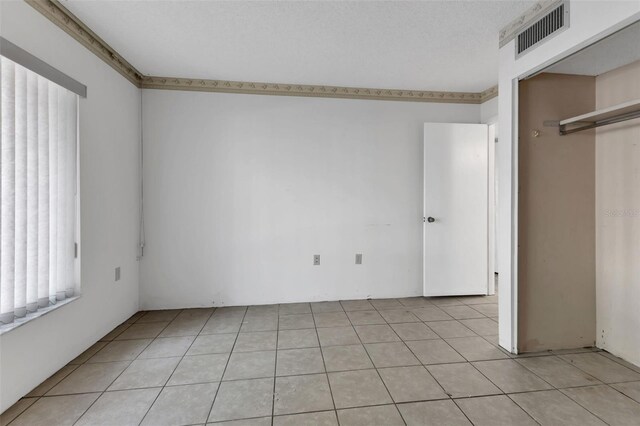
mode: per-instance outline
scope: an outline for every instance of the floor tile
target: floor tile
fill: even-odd
[[[341,426],[367,426],[374,425],[397,426],[404,426],[404,422],[395,405],[383,405],[381,406],[367,407],[338,410],[338,418]]]
[[[50,397],[41,398],[28,408],[11,423],[11,426],[49,426],[54,425],[58,426],[73,425],[100,395],[99,393],[87,393],[87,394]]]
[[[263,332],[256,332],[240,333],[237,338],[233,351],[236,352],[244,352],[257,351],[274,350],[276,349],[277,331],[265,331]]]
[[[237,334],[233,333],[234,334],[223,334],[201,335],[197,336],[193,343],[187,352],[187,355],[197,355],[217,353],[229,353],[232,349],[236,339]]]
[[[519,358],[516,361],[556,388],[561,388],[583,386],[599,384],[598,380],[563,360],[555,356],[539,356],[541,357]]]
[[[194,320],[192,321],[198,320],[203,323],[207,321],[214,311],[215,308],[193,308],[189,309],[185,309],[180,312],[176,318],[175,317],[176,322],[187,321]]]
[[[289,304],[281,304],[279,307],[279,315],[304,314],[311,313],[310,303],[291,303]]]
[[[448,396],[425,368],[421,366],[411,366],[406,367],[381,368],[378,371],[393,399],[395,403],[448,398]]]
[[[444,306],[440,308],[455,319],[461,320],[462,319],[485,318],[485,315],[475,310],[468,306],[464,305],[457,306]]]
[[[22,398],[6,410],[0,415],[0,425],[5,426],[9,424],[13,420],[38,400],[38,398],[35,397],[31,398]]]
[[[349,319],[354,326],[359,325],[385,324],[387,323],[378,312],[374,310],[369,311],[351,311],[346,313]]]
[[[140,354],[138,358],[148,359],[149,358],[157,358],[168,357],[183,356],[187,351],[195,339],[195,336],[188,336],[184,337],[157,338]]]
[[[177,315],[182,311],[178,309],[176,310],[166,310],[148,311],[135,322],[138,323],[161,322],[169,322],[176,318]]]
[[[218,318],[214,315],[209,319],[200,332],[201,335],[206,334],[218,334],[237,333],[240,329],[242,322],[242,317],[238,318]]]
[[[328,312],[338,312],[343,311],[342,305],[337,301],[329,301],[325,302],[319,302],[311,303],[311,309],[313,313]]]
[[[410,341],[406,342],[407,345],[419,360],[423,364],[427,365],[434,364],[452,363],[465,361],[465,359],[448,344],[443,339],[431,339],[433,340],[415,341]]]
[[[490,303],[486,304],[476,304],[472,306],[473,309],[487,316],[488,317],[497,317],[498,315],[498,304],[496,303]]]
[[[65,366],[46,380],[31,391],[25,396],[30,397],[43,396],[63,379],[66,377],[78,367],[78,365],[69,365]]]
[[[315,328],[315,324],[313,316],[309,312],[309,314],[284,315],[280,315],[278,326],[278,330],[305,329],[310,329]]]
[[[108,342],[102,341],[98,341],[86,350],[80,355],[68,363],[74,365],[78,365],[85,362],[89,359],[108,344]]]
[[[379,310],[379,314],[384,318],[386,322],[390,324],[399,323],[405,323],[420,322],[420,319],[415,316],[412,312],[405,308],[403,309],[391,309]]]
[[[274,377],[275,373],[275,351],[261,351],[257,352],[233,352],[229,361],[223,380],[232,380],[257,378]]]
[[[444,339],[450,338],[467,337],[473,337],[477,336],[475,332],[465,326],[457,320],[447,320],[443,321],[428,322],[426,324],[438,335]]]
[[[435,306],[429,306],[427,307],[411,309],[411,312],[415,315],[422,321],[432,321],[449,320],[453,318],[441,309]]]
[[[209,417],[209,422],[229,420],[254,417],[271,416],[272,412],[274,381],[273,377],[268,379],[245,380],[226,382],[222,382]]]
[[[86,362],[89,363],[94,363],[120,361],[132,360],[138,357],[141,353],[152,341],[152,339],[143,339],[139,340],[112,341],[99,351]]]
[[[248,316],[257,315],[274,314],[278,314],[280,305],[276,304],[272,304],[268,305],[253,305],[248,307],[246,312]]]
[[[481,296],[470,296],[462,298],[462,302],[468,305],[474,306],[480,304],[494,304],[498,303],[498,296],[496,293],[495,295]]]
[[[279,416],[273,417],[273,426],[338,426],[338,423],[335,411],[323,411],[321,412],[308,413],[289,415]]]
[[[413,308],[419,307],[432,306],[432,304],[428,299],[424,297],[419,296],[417,297],[401,298],[397,300],[403,305],[403,306]]]
[[[441,400],[435,401],[420,402],[405,404],[399,404],[398,407],[407,425],[408,426],[472,426],[466,417],[453,401],[449,400]]]
[[[360,340],[353,327],[351,325],[344,327],[338,327],[318,328],[317,331],[321,346],[333,346],[344,345],[359,344]]]
[[[367,353],[362,345],[347,345],[345,346],[330,346],[322,348],[323,355],[327,371],[341,371],[362,369],[373,368],[373,365]]]
[[[467,363],[459,363],[457,364],[444,364],[427,366],[428,370],[449,395],[455,398],[462,398],[478,396],[498,394],[503,393],[471,365]]]
[[[131,426],[138,426],[160,392],[161,388],[129,390],[111,392],[105,392],[100,397],[78,421],[74,426],[106,425]]]
[[[131,324],[134,323],[142,317],[146,312],[142,311],[140,311],[134,314],[125,321],[125,323]]]
[[[421,322],[417,322],[413,323],[400,323],[390,324],[393,329],[399,336],[403,341],[419,340],[438,339],[439,337],[435,332],[431,330],[428,326]]]
[[[611,383],[633,381],[640,381],[640,374],[633,371],[597,353],[585,353],[581,354],[577,354],[561,355],[560,357],[573,365],[605,383]]]
[[[123,332],[114,339],[116,340],[144,339],[157,337],[160,333],[169,323],[167,322],[154,322],[152,323],[145,323],[141,324],[137,323],[133,324]]]
[[[420,362],[403,342],[397,342],[393,343],[381,343],[365,344],[365,348],[376,368],[418,365],[421,363]]]
[[[245,318],[240,329],[241,332],[270,331],[277,330],[278,323],[278,319],[277,315],[271,316],[260,317],[262,316],[252,317],[245,317]]]
[[[159,337],[170,337],[193,336],[198,335],[206,323],[206,318],[181,319],[177,319],[171,322],[159,335]]]
[[[207,383],[205,384],[200,384],[166,387],[162,390],[160,394],[140,425],[147,426],[164,426],[183,425],[205,423],[218,388],[218,383]]]
[[[107,390],[120,390],[141,388],[158,387],[164,386],[177,366],[181,359],[180,357],[175,357],[171,358],[166,358],[134,360],[113,383]]]
[[[498,323],[492,319],[486,318],[482,318],[478,319],[464,319],[459,321],[473,331],[479,335],[494,335],[498,334]]]
[[[480,337],[465,337],[463,338],[456,338],[446,339],[446,342],[454,348],[458,352],[469,361],[474,361],[500,359],[504,359],[509,358],[509,356]]]
[[[201,383],[220,381],[227,363],[228,354],[208,354],[204,355],[185,356],[181,361],[173,373],[167,385],[179,385]]]
[[[402,308],[404,306],[396,299],[372,299],[374,300],[370,300],[371,305],[377,310],[390,309],[398,308]]]
[[[335,327],[352,326],[347,316],[344,312],[321,312],[319,313],[315,313],[313,314],[316,326],[316,327],[320,328],[327,327]]]
[[[281,377],[276,378],[274,402],[274,415],[289,414],[315,411],[330,410],[334,408],[332,397],[326,374],[315,374],[312,375]]]
[[[566,389],[560,390],[565,394],[576,402],[607,423],[611,425],[637,425],[640,418],[640,404],[610,387],[605,385],[596,385],[598,386],[583,387]]]
[[[446,306],[463,305],[463,297],[453,296],[445,296],[443,297],[430,297],[429,299],[433,305],[440,306]]]
[[[132,323],[123,323],[118,326],[113,330],[101,338],[100,341],[111,341],[113,340],[132,325]]]
[[[506,396],[502,395],[492,396],[457,400],[456,403],[475,426],[511,426],[516,425],[521,426],[532,425],[538,425],[530,416]]]
[[[279,350],[277,354],[276,371],[276,376],[285,376],[318,373],[324,373],[325,371],[322,354],[319,348],[307,348],[303,349],[299,349]]]
[[[278,333],[278,350],[285,349],[303,348],[314,347],[318,347],[319,345],[316,329],[303,329],[299,330],[280,330]]]
[[[473,365],[493,383],[506,393],[523,392],[551,389],[553,387],[513,360],[497,360],[495,361],[488,361],[474,362]]]
[[[369,301],[365,300],[348,300],[346,301],[342,301],[340,302],[345,312],[346,311],[354,311],[371,310],[375,309],[374,308]]]
[[[362,370],[360,371],[352,371],[333,373],[328,374],[330,384],[336,408],[346,408],[373,405],[387,404],[393,402],[386,389],[376,370]]]
[[[220,426],[270,426],[272,425],[271,421],[271,417],[260,417],[258,418],[244,419],[225,421],[221,422],[209,423],[209,425]]]
[[[129,362],[112,362],[108,363],[84,364],[80,366],[47,393],[47,395],[61,395],[104,391],[125,369],[129,364]]]
[[[543,426],[554,426],[558,425],[575,426],[605,426],[605,423],[563,394],[556,390],[548,390],[550,391],[523,393],[510,395],[511,399],[513,400],[532,417]]]
[[[383,324],[385,325],[370,325],[356,326],[354,327],[362,343],[396,342],[401,340],[389,325]]]
[[[640,373],[640,365],[636,365],[622,359],[610,353],[603,350],[601,351],[597,351],[600,355],[605,357],[626,367],[638,373]],[[590,348],[593,349],[595,348]]]
[[[640,381],[637,382],[629,382],[614,384],[611,385],[613,388],[626,395],[640,404]]]

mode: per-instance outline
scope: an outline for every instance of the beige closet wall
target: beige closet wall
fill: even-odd
[[[596,273],[597,315],[597,346],[640,366],[640,118],[596,129]],[[603,108],[635,99],[640,99],[640,61],[596,77],[596,108]]]
[[[595,341],[595,132],[591,130],[560,137],[557,127],[544,127],[546,120],[559,120],[592,111],[595,107],[595,77],[553,74],[542,74],[533,78],[520,82],[519,108],[518,277],[518,351],[523,352],[593,346]],[[536,138],[532,133],[535,129],[541,133]]]

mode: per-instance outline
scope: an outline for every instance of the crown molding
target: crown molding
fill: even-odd
[[[517,18],[512,21],[500,30],[499,35],[499,46],[500,48],[516,37],[519,32],[526,28],[532,23],[536,21],[547,13],[552,9],[560,5],[565,0],[540,0]]]
[[[139,87],[143,76],[139,71],[112,48],[80,20],[56,0],[23,0],[28,4],[70,35],[101,59],[117,71],[133,84]]]
[[[137,87],[147,89],[194,91],[306,97],[317,97],[419,102],[470,104],[480,104],[497,96],[497,85],[482,92],[456,92],[370,88],[256,82],[252,82],[153,76],[145,76],[111,47],[78,18],[69,11],[57,0],[23,0],[66,32],[126,78]]]
[[[292,84],[232,81],[201,79],[193,79],[170,77],[145,76],[142,80],[142,88],[151,89],[215,92],[269,95],[276,95],[310,97],[322,97],[379,100],[426,102],[475,104],[482,103],[484,93],[427,91],[352,87]]]

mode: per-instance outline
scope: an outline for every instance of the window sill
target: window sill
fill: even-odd
[[[12,323],[8,324],[0,325],[0,335],[2,335],[16,329],[25,324],[42,317],[53,311],[62,307],[80,298],[82,295],[77,295],[58,302],[54,305],[39,309],[35,312],[28,314],[24,318],[15,319]]]

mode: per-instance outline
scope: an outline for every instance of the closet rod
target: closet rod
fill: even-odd
[[[559,129],[561,135],[566,135],[611,124],[622,122],[640,117],[640,100],[633,100],[628,102],[578,116],[559,121]]]
[[[566,135],[586,130],[617,123],[637,118],[640,118],[640,110],[633,112],[616,116],[606,119],[585,124],[585,125],[567,130],[565,125],[560,125],[560,135]]]

